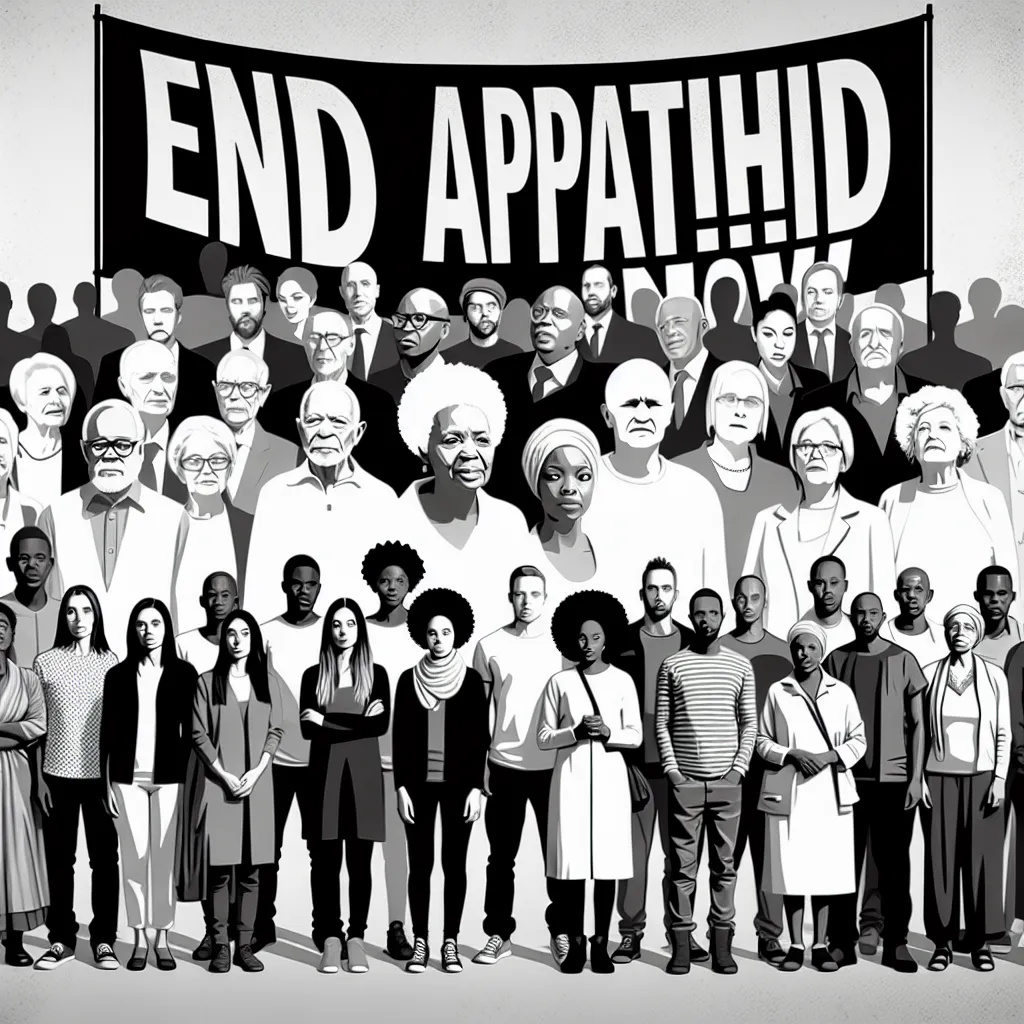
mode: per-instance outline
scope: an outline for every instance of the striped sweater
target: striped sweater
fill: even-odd
[[[662,766],[665,772],[675,769],[692,778],[706,780],[719,779],[733,768],[742,774],[747,772],[754,747],[757,729],[755,678],[750,660],[734,651],[719,645],[713,653],[700,654],[687,649],[667,658],[659,671],[656,701],[656,730]]]

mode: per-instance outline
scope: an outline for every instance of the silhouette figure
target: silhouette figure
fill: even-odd
[[[957,346],[955,340],[955,330],[961,310],[960,300],[953,292],[944,291],[933,294],[931,304],[931,315],[933,331],[932,341],[927,347],[901,357],[900,366],[906,373],[931,383],[962,390],[967,381],[989,372],[993,368],[988,360],[976,354],[964,351]]]
[[[448,336],[442,343],[440,347],[441,352],[448,350],[459,344],[466,341],[469,337],[469,328],[467,323],[465,317],[457,313],[455,313],[450,316],[449,332]]]
[[[79,315],[59,325],[67,334],[71,349],[75,356],[83,358],[88,362],[94,379],[102,357],[111,351],[126,347],[136,340],[125,328],[96,316],[97,297],[95,287],[91,282],[81,282],[76,286],[73,297]]]
[[[736,318],[740,296],[738,283],[729,276],[716,281],[711,290],[710,303],[716,326],[708,331],[704,340],[706,349],[720,361],[743,360],[756,365],[759,358],[748,327],[738,322]]]
[[[855,301],[852,295],[848,293],[843,296],[836,315],[836,322],[839,327],[848,332],[855,312]],[[879,299],[876,301],[883,301]]]
[[[656,318],[657,310],[660,300],[657,292],[648,288],[637,289],[633,295],[631,303],[632,318],[634,322],[650,328],[656,331]]]
[[[112,279],[112,290],[116,304],[116,309],[104,314],[102,319],[130,331],[133,340],[143,339],[147,337],[139,309],[139,300],[143,277],[137,270],[126,268],[117,272]]]
[[[95,387],[95,378],[88,359],[76,354],[72,348],[67,330],[62,326],[50,324],[43,333],[40,350],[63,360],[71,369],[74,374],[85,409],[91,406]]]
[[[0,380],[9,380],[10,372],[16,362],[33,354],[37,348],[25,335],[10,329],[8,324],[12,303],[10,288],[4,283],[0,281]]]
[[[798,322],[803,319],[803,312],[801,306],[799,295],[799,291],[797,287],[787,282],[783,282],[776,285],[772,290],[771,294],[783,294],[788,296],[798,310]]]
[[[956,329],[956,342],[961,349],[985,357],[995,366],[1000,366],[1007,356],[1019,348],[1019,343],[1000,359],[996,354],[996,337],[998,330],[996,323],[996,316],[1002,297],[1000,285],[994,280],[989,278],[979,278],[972,283],[968,292],[968,303],[972,309],[973,318],[958,325]]]
[[[206,294],[184,296],[181,322],[176,333],[177,340],[187,348],[194,349],[229,336],[233,328],[227,310],[222,289],[222,281],[227,272],[228,254],[226,247],[220,241],[213,241],[204,246],[199,257],[199,266]]]
[[[51,324],[56,305],[56,294],[50,285],[43,283],[37,283],[30,287],[27,296],[28,307],[33,319],[33,325],[22,333],[27,337],[37,342],[41,341],[45,331]]]
[[[904,312],[905,298],[902,288],[897,284],[885,284],[876,291],[875,301],[885,304],[896,310],[901,316],[904,326],[904,351],[905,355],[924,348],[928,342],[928,332],[927,326],[924,322],[914,319]]]
[[[530,306],[527,300],[522,298],[516,298],[509,301],[502,314],[502,337],[514,344],[524,352],[532,351],[532,345],[530,333]]]
[[[1000,367],[1010,356],[1024,348],[1024,308],[1017,305],[1007,305],[1000,309],[995,318],[994,344],[988,353],[983,353],[993,366]]]

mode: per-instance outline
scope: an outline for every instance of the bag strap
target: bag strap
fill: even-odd
[[[591,703],[595,715],[601,715],[595,698],[586,676],[581,667],[577,664],[577,672],[584,688]]]
[[[797,683],[800,694],[807,706],[813,720],[830,751],[836,751],[815,701],[810,698],[799,683]],[[832,778],[838,804],[840,797],[838,775],[839,768],[838,763],[830,764]]]

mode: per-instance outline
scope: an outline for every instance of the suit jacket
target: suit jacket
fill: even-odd
[[[833,382],[842,380],[856,367],[850,347],[850,333],[834,323],[836,333],[832,377]],[[791,361],[796,366],[814,370],[814,366],[810,352],[806,321],[801,321],[796,328],[796,343]]]
[[[712,375],[722,362],[709,352],[681,426],[676,427],[674,410],[660,450],[661,455],[667,459],[673,459],[677,456],[701,447],[711,437],[706,420],[706,404]],[[666,375],[670,375],[670,365],[662,362]]]
[[[1005,425],[1007,418],[1006,410],[1000,395],[1000,386],[1001,368],[992,371],[967,382],[962,389],[963,395],[979,419],[979,435],[984,436],[999,430]]]
[[[580,344],[581,351],[586,361],[617,365],[633,358],[646,358],[659,364],[664,361],[664,354],[657,336],[653,330],[646,326],[629,320],[612,309],[605,336],[601,341],[600,355],[595,359],[592,353],[589,331]]]
[[[371,363],[365,367],[367,381],[376,373],[397,365],[399,358],[398,348],[393,326],[388,320],[382,320]]]
[[[791,362],[788,367],[792,373],[794,385],[790,415],[786,423],[777,423],[774,411],[770,407],[768,424],[764,435],[757,438],[755,442],[757,453],[762,457],[783,466],[789,466],[790,429],[795,421],[795,413],[805,395],[828,385],[828,378],[816,370],[793,366]]]
[[[232,504],[239,510],[253,516],[261,488],[266,481],[297,466],[303,457],[298,446],[293,442],[266,431],[257,420],[251,446],[245,464]]]
[[[310,373],[309,363],[304,347],[266,333],[263,357],[269,368],[269,381],[274,388],[283,388],[308,378]],[[215,376],[216,368],[222,358],[231,351],[230,336],[203,346],[196,350],[196,355],[204,358],[212,364],[212,376]]]

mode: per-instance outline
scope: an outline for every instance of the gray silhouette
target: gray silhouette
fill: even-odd
[[[33,324],[23,332],[24,336],[37,342],[41,342],[45,331],[53,322],[53,316],[56,306],[56,294],[50,285],[43,283],[36,283],[29,288],[27,296],[27,303],[33,319]]]
[[[711,288],[710,303],[716,326],[707,331],[704,340],[706,349],[720,361],[741,360],[756,365],[759,359],[756,347],[751,337],[749,327],[737,321],[740,294],[738,284],[732,277],[722,277]]]
[[[97,317],[97,298],[95,286],[90,282],[81,282],[76,286],[73,297],[78,312],[77,316],[66,321],[60,325],[66,333],[74,355],[88,361],[94,380],[102,357],[108,353],[125,347],[136,340],[125,328]]]
[[[502,335],[524,352],[532,351],[532,345],[530,331],[530,306],[528,300],[521,298],[514,298],[509,301],[502,314]]]
[[[1001,365],[1003,359],[997,359],[995,354],[997,329],[995,320],[1002,298],[1001,286],[992,278],[979,278],[972,283],[968,292],[968,303],[973,314],[973,318],[958,325],[956,329],[956,341],[959,347],[966,351],[985,357],[995,365]]]
[[[103,314],[103,319],[127,330],[132,334],[133,340],[139,340],[147,337],[139,309],[139,294],[143,281],[142,274],[133,269],[122,269],[115,274],[111,283],[116,306],[114,310]]]
[[[979,355],[965,351],[957,346],[955,339],[957,322],[960,314],[961,306],[959,298],[953,292],[944,291],[933,294],[931,302],[932,340],[927,347],[903,356],[900,361],[900,368],[906,373],[930,383],[962,390],[966,382],[989,372],[992,368],[991,362]]]
[[[634,322],[656,330],[656,319],[657,311],[660,300],[658,295],[654,290],[647,288],[640,288],[633,294],[631,304],[632,318]]]
[[[1005,305],[998,311],[995,321],[994,343],[986,357],[990,360],[994,367],[1001,367],[1009,357],[1024,348],[1024,308],[1017,305]]]
[[[855,301],[852,294],[846,293],[843,297],[837,310],[836,321],[837,325],[848,332],[849,332],[855,310]],[[876,301],[882,301],[880,298]]]
[[[901,286],[897,284],[884,284],[876,291],[875,301],[888,305],[899,313],[903,321],[904,329],[903,349],[905,354],[924,348],[928,340],[928,328],[924,322],[914,319],[904,312],[905,296]],[[850,306],[852,315],[852,297],[844,296],[844,306],[846,298],[851,298]]]
[[[21,359],[31,356],[37,349],[30,338],[9,328],[8,324],[12,303],[10,288],[4,283],[0,281],[0,378],[8,381],[13,365]]]
[[[199,257],[199,266],[206,293],[184,296],[181,321],[176,332],[177,339],[185,348],[194,349],[212,343],[230,335],[232,326],[226,307],[222,285],[222,281],[227,271],[228,255],[226,247],[220,241],[213,241],[204,246]]]

